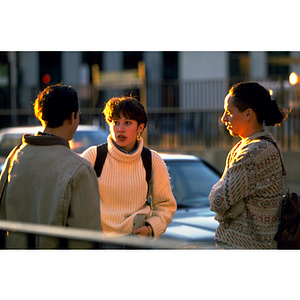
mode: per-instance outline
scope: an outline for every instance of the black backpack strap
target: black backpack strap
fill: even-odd
[[[143,149],[141,155],[144,167],[146,171],[146,180],[149,187],[149,182],[151,178],[152,174],[152,158],[150,149],[143,147]]]
[[[107,155],[108,147],[107,143],[103,143],[105,144],[98,145],[97,148],[97,154],[95,163],[94,168],[94,169],[98,178],[99,177],[101,176],[102,169]]]

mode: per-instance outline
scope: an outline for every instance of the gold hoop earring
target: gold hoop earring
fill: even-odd
[[[141,133],[139,132],[137,136],[137,141],[140,141],[141,139]]]

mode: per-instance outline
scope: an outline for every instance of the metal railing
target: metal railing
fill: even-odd
[[[206,148],[229,149],[237,142],[229,134],[220,120],[223,110],[223,100],[228,90],[229,84],[226,80],[176,80],[173,81],[147,82],[146,88],[147,92],[147,110],[149,117],[149,123],[147,129],[148,145],[158,150],[198,151]],[[276,138],[282,150],[290,151],[300,151],[300,92],[296,87],[293,89],[282,82],[266,80],[261,82],[267,89],[273,90],[273,98],[277,100],[279,105],[287,108],[292,107],[289,117],[280,127],[268,128]],[[0,88],[0,128],[24,125],[39,125],[39,121],[34,117],[32,104],[38,91],[36,87],[23,87],[16,90],[17,100],[14,105],[8,101],[12,91],[7,88]],[[104,88],[98,90],[91,86],[75,87],[79,94],[81,113],[81,124],[88,124],[96,123],[105,128],[106,124],[102,112],[104,103],[111,97],[131,93],[139,95],[139,90],[134,88],[129,89],[118,86]]]
[[[164,238],[163,237],[156,240],[146,239],[142,239],[133,235],[122,237],[107,237],[101,231],[83,229],[57,226],[27,223],[12,221],[0,220],[0,250],[9,249],[6,242],[10,233],[16,233],[23,234],[26,236],[27,244],[24,249],[37,249],[39,248],[36,237],[41,236],[56,238],[58,241],[58,245],[57,249],[68,249],[68,241],[77,241],[90,242],[92,246],[89,248],[96,249],[191,249],[195,248],[193,244],[178,241]],[[203,244],[201,248],[206,249],[211,247]]]
[[[209,148],[220,149],[229,149],[236,143],[238,138],[233,138],[226,129],[224,125],[221,121],[222,111],[198,111],[196,110],[190,111],[173,108],[166,108],[162,109],[148,109],[149,118],[148,131],[148,146],[160,151],[165,150],[169,151],[175,149],[179,151],[195,151]],[[300,109],[293,109],[289,114],[287,119],[280,126],[270,127],[266,127],[266,130],[270,131],[277,141],[281,149],[285,151],[300,151]]]

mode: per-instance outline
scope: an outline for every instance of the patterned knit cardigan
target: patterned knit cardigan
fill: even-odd
[[[276,140],[269,132],[264,131],[254,134],[247,138],[243,139],[234,146],[228,155],[224,172],[220,181],[213,186],[209,197],[211,210],[216,212],[215,219],[220,223],[215,235],[215,242],[217,246],[222,248],[251,249],[277,249],[277,244],[274,238],[278,230],[280,218],[280,204],[282,196],[284,179],[282,175],[282,170],[279,152],[271,142],[264,140],[259,140],[262,135]]]

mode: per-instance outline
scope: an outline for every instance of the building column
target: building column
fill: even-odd
[[[265,79],[267,76],[267,66],[268,68],[267,59],[267,52],[255,51],[253,52],[249,52],[250,61],[250,65],[249,74],[250,80],[258,80]]]
[[[146,72],[147,80],[151,81],[154,80],[161,80],[163,76],[163,52],[148,52],[148,51],[143,53],[143,59],[145,63],[146,67]]]
[[[31,87],[38,87],[39,85],[39,53],[37,52],[25,52],[21,51],[18,53],[19,57],[19,64],[21,75],[21,82],[22,86]]]
[[[290,54],[291,58],[293,58],[298,59],[290,65],[290,73],[295,72],[299,77],[300,75],[300,62],[299,64],[298,60],[300,57],[300,52],[298,51],[291,51]]]
[[[82,53],[80,52],[61,52],[61,61],[62,79],[62,83],[68,85],[73,85],[75,86],[79,84],[79,72],[80,66],[82,63]]]
[[[123,69],[123,53],[118,51],[119,52],[112,51],[110,52],[103,52],[103,58],[102,56],[103,64],[103,70],[100,71],[119,71]]]

